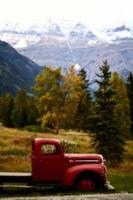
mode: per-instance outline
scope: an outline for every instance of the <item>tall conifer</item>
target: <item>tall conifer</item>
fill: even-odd
[[[115,93],[113,96],[113,98],[116,103],[114,110],[114,115],[116,119],[119,130],[124,137],[125,135],[125,138],[128,138],[130,134],[130,127],[131,123],[130,116],[130,110],[129,99],[127,93],[127,88],[125,82],[116,71],[112,75],[111,80],[112,86]]]
[[[101,73],[97,74],[98,79],[95,81],[98,83],[99,87],[95,94],[96,99],[95,112],[93,120],[93,142],[98,153],[102,154],[111,166],[117,164],[123,160],[124,148],[124,140],[121,133],[119,132],[116,121],[114,117],[114,111],[115,103],[113,99],[114,91],[112,90],[112,86],[110,80],[111,76],[110,67],[108,64],[107,60],[105,60],[100,68],[100,72]]]
[[[82,68],[79,72],[78,76],[81,78],[81,96],[78,103],[76,118],[76,125],[75,125],[78,130],[87,130],[89,126],[89,117],[91,116],[92,110],[92,103],[91,96],[89,88],[89,80],[87,79],[87,75],[85,70],[83,69]]]
[[[28,124],[27,113],[28,112],[27,109],[27,96],[25,91],[24,90],[20,90],[20,92],[19,90],[16,96],[14,106],[12,112],[12,118],[14,127],[16,127],[20,128],[27,125]]]
[[[130,73],[127,80],[127,88],[129,100],[130,108],[131,123],[131,134],[133,138],[133,73],[130,72]]]
[[[12,117],[11,119],[12,112],[14,101],[13,97],[11,96],[13,95],[11,95],[7,93],[7,94],[4,95],[0,97],[0,120],[4,126],[11,127],[12,127]]]

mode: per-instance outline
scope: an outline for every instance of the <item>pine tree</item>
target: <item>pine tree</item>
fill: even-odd
[[[125,135],[125,138],[128,138],[130,134],[130,127],[131,123],[130,116],[130,110],[129,99],[127,93],[127,88],[125,82],[116,71],[112,75],[111,80],[112,86],[115,93],[113,96],[113,98],[116,103],[114,110],[114,115],[116,119],[119,130],[124,137]]]
[[[133,138],[133,73],[130,72],[130,73],[127,80],[127,87],[129,102],[130,106],[130,110],[131,124],[131,134]]]
[[[96,99],[95,112],[93,120],[93,132],[94,134],[92,136],[94,145],[98,153],[102,154],[108,162],[111,165],[115,165],[122,161],[123,160],[124,150],[124,140],[122,135],[117,127],[117,123],[114,117],[114,114],[115,102],[113,99],[114,92],[110,81],[111,76],[110,67],[108,64],[107,60],[105,60],[100,68],[100,72],[101,73],[97,74],[98,79],[95,81],[98,83],[99,87],[95,94]]]
[[[81,78],[81,96],[79,100],[78,105],[76,116],[76,128],[78,128],[78,130],[87,130],[89,126],[88,123],[89,123],[89,119],[92,114],[92,103],[91,96],[89,88],[89,80],[87,79],[87,75],[85,70],[83,69],[82,68],[79,72],[78,76]]]
[[[14,127],[16,127],[20,128],[25,126],[28,124],[28,120],[27,117],[28,119],[27,115],[28,117],[27,111],[28,113],[27,100],[27,96],[25,91],[23,90],[22,90],[18,91],[18,92],[15,99],[14,106],[12,112],[12,118]]]
[[[36,125],[37,123],[38,115],[38,111],[36,105],[35,98],[32,96],[27,96],[27,113],[26,111],[27,115],[27,125]]]
[[[14,102],[14,100],[12,96],[13,95],[11,95],[7,93],[7,94],[4,95],[0,97],[0,120],[4,126],[8,127],[12,127],[13,123],[12,125],[12,116],[11,118],[13,106]]]

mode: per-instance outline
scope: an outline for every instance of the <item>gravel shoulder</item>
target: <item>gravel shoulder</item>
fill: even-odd
[[[39,196],[35,197],[21,197],[9,198],[11,197],[5,198],[0,198],[0,199],[5,200],[133,200],[133,193],[117,193],[113,194],[95,194],[87,195],[89,194],[85,195],[72,195],[68,196],[70,195],[62,196],[51,196],[37,197]]]

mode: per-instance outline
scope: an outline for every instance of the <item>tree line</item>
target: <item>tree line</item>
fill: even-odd
[[[123,160],[125,139],[133,137],[133,102],[132,104],[133,96],[133,74],[130,73],[127,80],[123,80],[117,72],[112,73],[106,59],[99,68],[99,71],[96,75],[96,79],[97,89],[93,93],[90,88],[90,83],[85,70],[81,69],[78,74],[72,65],[66,73],[62,72],[60,68],[53,68],[50,66],[46,66],[42,72],[37,76],[32,95],[25,92],[26,91],[20,90],[14,97],[10,94],[6,94],[0,97],[0,121],[4,126],[21,128],[30,125],[35,125],[40,127],[44,130],[49,130],[58,133],[60,129],[76,129],[79,131],[90,131],[93,143],[98,153],[102,153],[109,163],[118,163]]]

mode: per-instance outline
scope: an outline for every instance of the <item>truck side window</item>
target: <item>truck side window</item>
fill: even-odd
[[[58,154],[57,149],[55,145],[47,144],[43,144],[41,147],[41,154],[49,155],[53,155]]]

